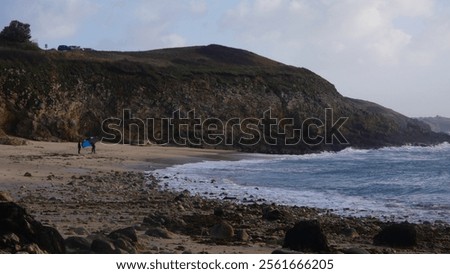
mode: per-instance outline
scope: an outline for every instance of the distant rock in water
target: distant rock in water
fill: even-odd
[[[12,202],[0,202],[0,250],[10,253],[24,252],[33,253],[65,253],[65,245],[64,240],[57,230],[51,227],[45,226],[26,213],[25,209]]]
[[[297,251],[307,252],[326,253],[330,251],[327,239],[318,221],[313,221],[307,220],[298,222],[295,226],[287,231],[285,237],[284,241],[283,248],[288,248]]]
[[[134,52],[73,51],[69,53],[47,51],[0,48],[0,107],[0,130],[6,134],[37,140],[61,140],[78,141],[81,136],[99,136],[110,142],[132,144],[158,143],[198,147],[213,147],[252,152],[275,153],[307,153],[327,150],[336,151],[351,146],[359,148],[372,148],[410,144],[434,144],[450,140],[450,136],[432,132],[427,124],[371,102],[343,97],[331,83],[307,69],[289,66],[244,50],[217,45],[202,46]]]

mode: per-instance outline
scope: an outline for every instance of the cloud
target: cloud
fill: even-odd
[[[163,36],[161,39],[162,42],[169,47],[179,47],[186,46],[186,42],[185,38],[180,35],[176,34],[168,34],[170,35]]]
[[[243,2],[234,9],[228,11],[222,23],[235,30],[238,38],[246,42],[252,47],[257,44],[263,44],[259,48],[275,49],[277,44],[283,44],[295,47],[299,50],[309,47],[319,47],[321,51],[331,54],[348,51],[364,56],[363,60],[384,64],[395,64],[400,60],[405,49],[410,45],[412,37],[408,32],[395,26],[394,20],[400,17],[428,17],[432,15],[433,1],[423,0],[406,1],[402,0],[386,1],[352,1],[348,0],[338,1],[314,1],[298,0],[294,1],[280,0],[276,1],[256,0]]]
[[[48,39],[57,39],[69,37],[76,33],[85,18],[97,12],[100,7],[94,2],[86,0],[76,0],[60,1],[56,0],[38,1],[32,1],[18,0],[14,2],[14,9],[15,13],[20,13],[26,18],[25,20],[32,22],[32,26],[33,36],[43,40]]]
[[[128,44],[121,47],[131,50],[146,50],[156,48],[182,46],[186,45],[186,39],[180,34],[173,30],[175,25],[187,14],[194,12],[199,12],[202,4],[198,1],[187,3],[172,0],[164,1],[145,1],[141,0],[134,7],[131,16],[136,16],[132,25],[130,25],[125,36]]]
[[[208,40],[203,35],[213,33],[215,29],[215,24],[214,20],[218,20],[218,11],[222,12],[221,8],[224,2],[215,0],[211,1],[203,0],[180,1],[176,0],[156,1],[141,0],[136,2],[133,12],[136,18],[125,36],[129,41],[133,41],[134,48],[128,45],[127,49],[145,49],[171,47],[178,47],[196,44],[203,40]]]
[[[208,9],[207,7],[207,3],[203,0],[192,0],[189,2],[190,6],[190,11],[195,14],[202,14],[206,13]]]
[[[222,26],[232,31],[235,38],[245,48],[252,49],[261,54],[286,63],[309,68],[335,83],[340,91],[349,96],[373,100],[408,113],[417,112],[417,105],[421,104],[420,96],[425,92],[441,96],[450,86],[448,81],[436,79],[444,71],[448,71],[450,65],[446,62],[450,57],[450,15],[448,2],[441,0],[384,0],[362,1],[346,0],[336,1],[280,0],[276,1],[255,0],[243,2],[228,10],[224,15],[221,22]],[[427,81],[435,81],[435,86],[426,85]],[[445,108],[440,101],[435,104],[441,104],[440,109]],[[403,102],[403,107],[395,107]]]
[[[187,41],[186,35],[178,30],[180,25],[188,25],[190,20],[206,15],[208,3],[203,0],[180,1],[172,0],[161,1],[151,0],[103,0],[99,1],[91,0],[37,0],[33,1],[21,0],[5,0],[4,9],[0,14],[7,13],[12,19],[18,19],[31,24],[33,38],[56,46],[61,43],[73,43],[89,47],[112,50],[147,50],[153,48],[180,46],[186,45]]]

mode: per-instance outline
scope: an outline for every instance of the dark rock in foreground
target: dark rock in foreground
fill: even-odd
[[[70,253],[88,253],[90,249],[91,245],[91,242],[87,239],[82,237],[76,236],[71,236],[73,237],[68,237],[65,241],[66,248],[69,254]]]
[[[135,228],[131,227],[127,227],[125,228],[117,229],[106,235],[102,233],[97,234],[93,234],[85,238],[81,237],[68,237],[65,242],[68,253],[77,254],[88,254],[92,253],[99,254],[133,254],[137,253],[137,247],[139,240]]]
[[[116,248],[113,242],[108,239],[103,239],[97,238],[99,239],[94,239],[91,245],[91,250],[96,253],[101,254],[114,254],[118,253]]]
[[[33,253],[65,253],[65,247],[64,240],[57,230],[51,227],[45,226],[26,213],[25,209],[12,202],[0,202],[0,249],[12,253],[22,252]]]
[[[117,239],[124,238],[128,241],[135,243],[138,241],[138,236],[137,238],[136,230],[132,227],[126,227],[128,228],[119,229],[112,232],[108,235],[109,238],[117,240]]]
[[[285,237],[284,241],[283,248],[288,248],[296,251],[309,252],[325,253],[330,251],[327,239],[318,221],[300,221],[292,228],[287,231]]]
[[[374,245],[383,245],[392,247],[407,248],[413,247],[417,245],[417,233],[416,228],[414,224],[404,223],[398,224],[392,224],[382,229],[383,230],[374,237]]]

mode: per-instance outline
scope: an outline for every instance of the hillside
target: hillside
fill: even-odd
[[[450,134],[450,118],[448,118],[440,116],[435,116],[437,117],[424,117],[416,118],[424,122],[429,125],[432,131]]]
[[[307,69],[288,66],[243,50],[216,45],[156,50],[143,52],[55,51],[28,51],[0,47],[0,129],[8,134],[38,140],[66,140],[75,141],[85,136],[99,136],[110,142],[131,143],[146,143],[147,139],[153,143],[208,147],[232,148],[244,151],[272,153],[303,153],[327,150],[339,150],[349,146],[367,148],[414,143],[432,144],[450,140],[449,136],[432,132],[428,125],[373,103],[344,97],[329,82]]]

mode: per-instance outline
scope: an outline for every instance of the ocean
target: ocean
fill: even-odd
[[[332,209],[334,213],[349,216],[369,216],[391,221],[428,222],[442,221],[450,224],[450,144],[445,143],[431,147],[418,147],[410,146],[385,148],[373,150],[362,150],[349,148],[336,153],[327,152],[307,155],[279,155],[245,154],[245,159],[236,161],[207,161],[173,166],[151,172],[160,180],[163,187],[179,191],[187,190],[194,194],[198,194],[210,198],[228,199],[244,203],[272,203],[288,205],[305,206],[326,209]]]

